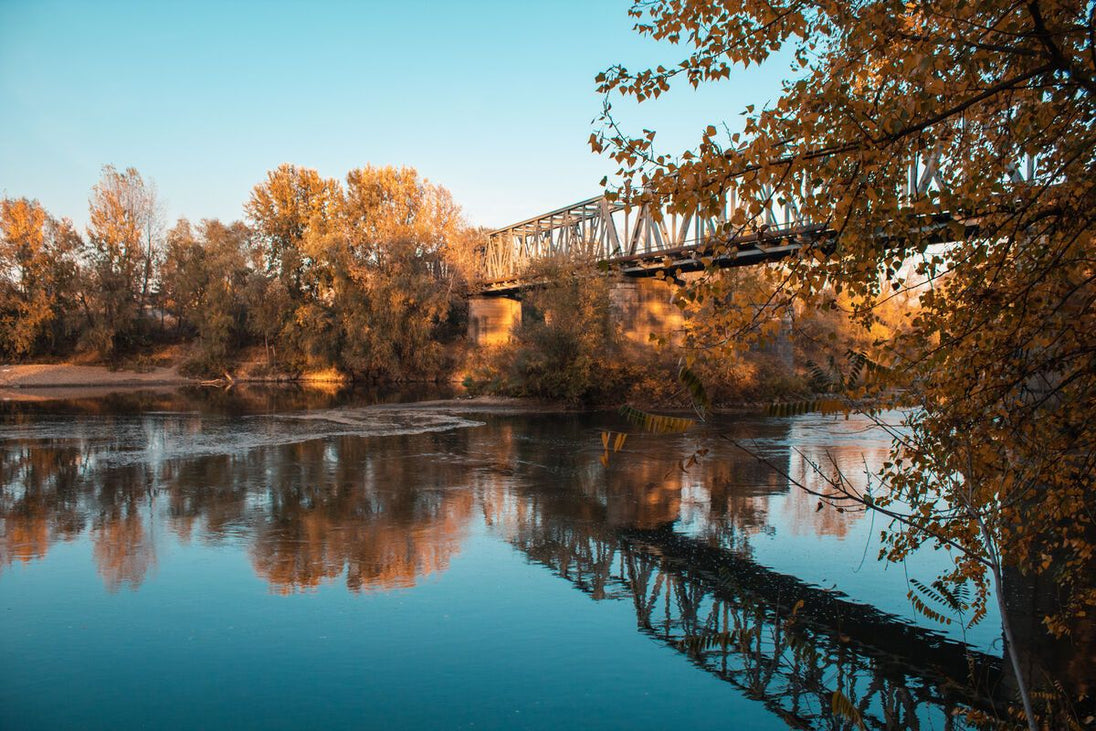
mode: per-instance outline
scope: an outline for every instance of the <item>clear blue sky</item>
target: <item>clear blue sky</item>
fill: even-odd
[[[601,105],[592,77],[615,62],[632,68],[680,59],[683,50],[642,39],[633,32],[626,0],[467,1],[331,2],[145,2],[0,0],[0,195],[37,198],[54,214],[85,223],[88,194],[103,165],[132,166],[156,182],[169,217],[240,219],[251,188],[279,163],[292,162],[336,178],[363,164],[413,166],[432,181],[448,187],[472,224],[499,226],[599,193],[599,178],[616,170],[611,162],[590,152],[586,142]],[[621,109],[623,122],[633,130],[654,126],[670,150],[693,145],[705,123],[723,120],[736,127],[742,107],[774,98],[786,65],[772,65],[698,94],[683,88],[651,105]]]

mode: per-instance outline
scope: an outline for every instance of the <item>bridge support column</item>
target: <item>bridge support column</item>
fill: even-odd
[[[627,339],[640,344],[651,344],[652,336],[665,338],[666,342],[679,343],[682,337],[684,328],[684,318],[681,311],[672,301],[675,287],[666,281],[652,278],[624,278],[612,284],[610,294],[612,306],[619,315],[622,332]]]
[[[522,322],[522,308],[520,300],[503,297],[481,297],[469,298],[468,327],[468,338],[470,342],[483,346],[500,345],[509,342],[513,328]]]

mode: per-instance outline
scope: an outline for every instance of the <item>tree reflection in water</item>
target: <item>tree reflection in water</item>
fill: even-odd
[[[536,564],[541,564],[596,600],[630,601],[638,630],[684,654],[694,665],[738,687],[794,727],[853,727],[858,717],[871,728],[954,728],[962,725],[956,706],[999,712],[1008,679],[1002,676],[1000,660],[758,564],[753,556],[751,537],[771,530],[776,521],[794,531],[841,536],[860,515],[816,515],[812,501],[791,494],[774,517],[771,500],[790,488],[756,460],[724,454],[683,471],[674,463],[691,449],[690,436],[668,442],[636,434],[608,469],[599,463],[598,425],[588,417],[485,415],[486,427],[364,436],[309,425],[298,427],[260,415],[151,414],[120,414],[109,411],[76,419],[9,413],[0,452],[0,566],[42,558],[54,542],[87,536],[106,589],[138,588],[157,564],[157,543],[167,538],[240,547],[275,594],[308,591],[341,580],[352,593],[413,587],[423,576],[445,572],[477,519]],[[792,425],[770,420],[741,426],[767,458],[794,474],[820,455],[790,449]],[[224,442],[223,453],[171,456],[170,444],[201,437],[213,428]],[[839,445],[830,453],[844,470],[862,458],[863,450]],[[312,430],[286,436],[284,443],[251,440],[251,435],[297,428]]]
[[[373,453],[368,442],[344,440],[334,455],[330,444],[308,443],[297,445],[297,465],[327,465],[326,474],[281,475],[267,487],[267,513],[254,523],[255,534],[250,552],[255,571],[281,593],[311,589],[345,573],[345,584],[353,592],[413,587],[417,578],[446,570],[451,557],[458,552],[473,511],[474,493],[460,487],[460,470],[430,470],[434,485],[422,484],[423,465],[414,458],[385,459]]]

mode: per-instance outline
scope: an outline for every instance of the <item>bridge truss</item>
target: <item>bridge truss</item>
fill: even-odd
[[[483,294],[509,294],[530,285],[529,268],[536,261],[558,257],[579,258],[608,262],[628,276],[648,276],[660,270],[695,271],[711,266],[737,266],[779,259],[827,236],[828,222],[808,221],[792,201],[786,201],[771,190],[763,190],[763,207],[759,215],[747,216],[754,225],[735,233],[728,224],[740,209],[748,211],[754,200],[743,200],[733,186],[727,190],[716,215],[682,214],[664,203],[630,205],[601,195],[492,231],[483,255],[479,291]],[[917,155],[910,165],[900,195],[913,199],[945,185],[940,173],[940,154]],[[1024,164],[1011,167],[1010,175],[1014,181],[1030,180],[1034,173],[1034,161],[1029,157]]]

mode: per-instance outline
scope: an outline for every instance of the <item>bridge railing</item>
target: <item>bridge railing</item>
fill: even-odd
[[[727,224],[741,208],[746,208],[748,220],[765,230],[768,238],[781,238],[793,231],[824,227],[827,222],[807,220],[794,203],[771,189],[762,189],[761,213],[750,215],[753,199],[743,200],[733,185],[725,192],[715,213],[706,215],[682,214],[665,203],[629,205],[601,195],[492,231],[481,264],[481,280],[485,290],[513,288],[535,261],[557,257],[584,258],[621,263],[699,248],[727,236]],[[914,199],[946,186],[940,170],[941,155],[939,149],[930,153],[915,155],[899,195],[907,199]],[[1031,181],[1034,175],[1034,160],[1028,156],[1022,163],[1009,167],[1009,178],[1015,182]]]

